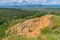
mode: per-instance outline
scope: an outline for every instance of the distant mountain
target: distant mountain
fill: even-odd
[[[0,5],[0,8],[60,8],[60,5],[34,5],[28,4],[30,5],[26,4],[28,5]]]

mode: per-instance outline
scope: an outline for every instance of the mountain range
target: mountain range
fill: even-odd
[[[40,4],[36,5],[26,4],[28,5],[0,5],[0,8],[15,8],[19,9],[24,8],[60,8],[60,5],[38,5]]]

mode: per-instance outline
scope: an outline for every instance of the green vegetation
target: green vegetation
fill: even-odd
[[[49,40],[59,40],[60,38],[59,39],[60,35],[60,17],[58,16],[54,16],[49,19],[53,22],[52,23],[49,27],[47,27],[41,30],[41,34],[46,36],[48,39]]]
[[[32,30],[27,31],[30,32],[32,32]]]
[[[0,11],[0,37],[4,37],[5,33],[4,33],[9,27],[10,29],[10,26],[15,24],[19,22],[23,22],[24,20],[36,17],[39,17],[46,14],[47,13],[43,13],[43,14],[39,12],[41,11],[35,10],[31,10],[33,11],[29,10],[25,10],[15,9],[7,9],[1,8]],[[21,19],[18,21],[16,20]],[[37,15],[37,13],[38,13],[38,14]]]
[[[6,9],[6,8],[2,8],[0,9],[0,36],[1,38],[5,38],[5,36],[6,34],[5,34],[5,31],[8,29],[12,26],[18,23],[18,22],[21,22],[21,23],[26,20],[26,19],[35,18],[35,17],[40,17],[44,15],[49,13],[49,14],[57,15],[57,16],[54,16],[51,18],[51,21],[53,21],[52,25],[50,25],[50,26],[41,30],[41,34],[39,35],[39,37],[36,38],[27,38],[25,36],[21,36],[22,35],[12,34],[12,35],[7,36],[8,37],[8,40],[14,40],[15,39],[15,40],[59,40],[60,38],[59,37],[60,37],[60,17],[57,17],[60,16],[60,9],[58,8],[57,9],[54,9],[54,8],[48,8],[47,10],[46,8],[42,8],[42,9]],[[32,30],[29,30],[29,32],[32,32]],[[45,36],[43,37],[43,36]],[[44,38],[45,37],[45,38]]]

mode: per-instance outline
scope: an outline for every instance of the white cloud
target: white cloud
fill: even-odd
[[[41,4],[46,4],[47,2],[47,0],[40,0]]]
[[[20,4],[30,4],[28,3],[33,4],[42,4],[46,5],[55,4],[60,4],[60,0],[0,0],[0,4],[15,4],[13,3]]]
[[[54,5],[58,4],[56,5],[60,4],[60,0],[50,0],[50,2],[49,0],[47,4],[49,5],[53,5],[54,3]]]
[[[22,3],[23,0],[15,0],[15,2],[20,3]],[[13,0],[13,2],[14,2],[14,1]]]

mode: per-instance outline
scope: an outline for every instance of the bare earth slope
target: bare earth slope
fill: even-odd
[[[39,35],[40,31],[40,29],[42,29],[50,25],[50,22],[49,18],[53,16],[49,14],[46,14],[48,15],[43,16],[40,18],[36,18],[28,20],[24,22],[20,25],[21,26],[17,28],[17,33],[20,34],[20,33],[29,37],[35,37]],[[22,27],[22,28],[21,29],[21,27]]]
[[[40,29],[42,29],[50,25],[51,23],[49,19],[49,18],[53,16],[54,15],[48,14],[47,15],[37,18],[35,18],[27,20],[21,24],[19,23],[15,25],[9,29],[4,33],[6,33],[11,32],[9,33],[14,33],[14,32],[18,34],[27,36],[28,37],[37,37],[39,35],[40,31]]]

